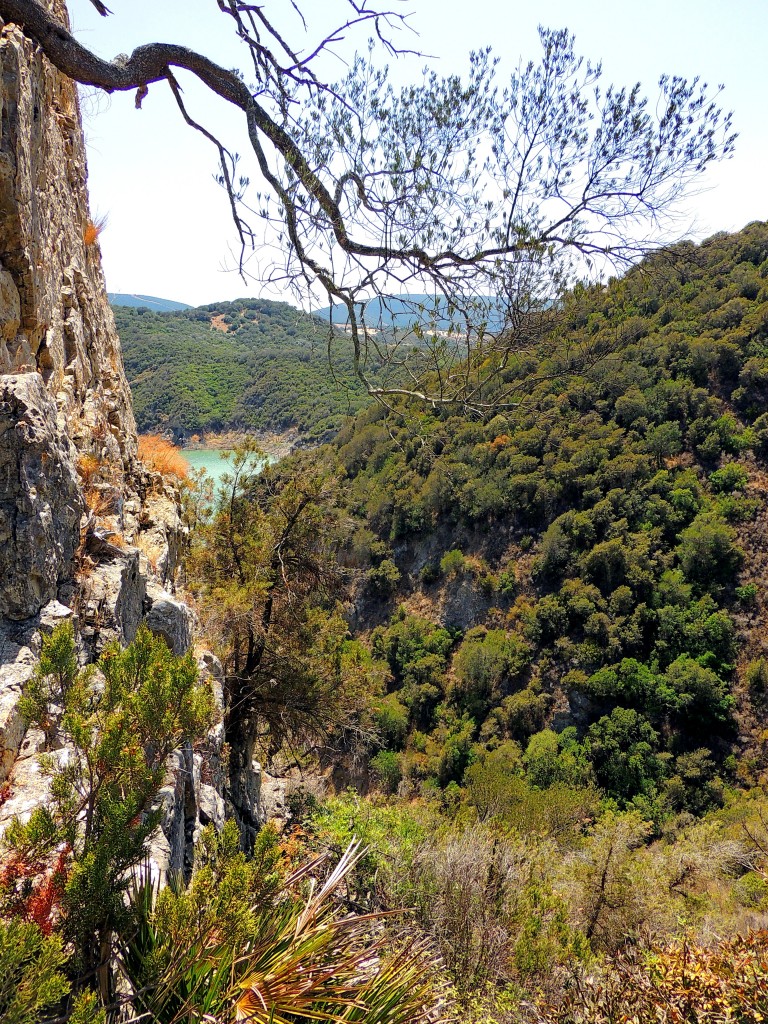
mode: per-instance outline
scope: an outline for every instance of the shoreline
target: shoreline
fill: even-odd
[[[229,431],[218,433],[209,432],[200,436],[192,435],[196,440],[190,439],[182,446],[181,451],[193,451],[230,450],[248,438],[254,439],[266,455],[279,459],[286,456],[295,450],[300,444],[300,435],[294,428],[282,433],[257,431],[253,432],[239,431]]]

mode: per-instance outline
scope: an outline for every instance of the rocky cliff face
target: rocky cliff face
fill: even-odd
[[[108,479],[130,498],[138,483],[135,424],[117,336],[106,293],[98,245],[90,236],[86,183],[87,171],[76,87],[57,72],[15,26],[4,25],[0,35],[0,382],[0,615],[20,621],[34,616],[74,578],[73,559],[79,544],[79,527],[86,497],[77,472],[86,464],[104,483]],[[58,16],[67,17],[62,2],[51,0]]]
[[[7,373],[36,372],[56,405],[56,425],[79,450],[110,462],[115,470],[131,475],[136,452],[135,424],[114,321],[106,298],[98,242],[91,236],[86,184],[87,172],[76,86],[53,69],[39,51],[11,24],[0,32],[0,332],[0,372]],[[50,0],[56,15],[66,19],[66,11],[61,0]]]
[[[131,641],[142,619],[179,654],[190,648],[194,616],[171,592],[181,529],[177,492],[139,463],[131,400],[88,207],[85,154],[76,88],[56,71],[15,26],[0,24],[0,831],[14,814],[26,815],[45,797],[47,783],[37,764],[44,736],[26,732],[17,708],[18,699],[33,670],[43,634],[64,617],[76,621],[84,660],[93,659],[109,639]],[[223,819],[221,751],[223,733],[220,726],[199,749],[178,752],[161,796],[164,829],[152,848],[157,873],[182,867],[199,824]],[[200,660],[201,671],[211,677],[221,698],[220,670],[210,657]],[[62,0],[47,0],[60,18],[67,19]]]

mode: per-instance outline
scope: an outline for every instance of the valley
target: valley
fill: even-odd
[[[0,1021],[7,1024],[762,1024],[768,1006],[768,222],[691,241],[661,237],[704,170],[734,155],[732,117],[703,79],[662,74],[656,94],[601,84],[602,65],[576,53],[570,31],[538,27],[539,64],[522,55],[505,85],[489,48],[473,51],[466,76],[426,71],[401,89],[377,56],[396,55],[406,12],[342,3],[338,30],[313,41],[311,5],[220,3],[179,28],[201,29],[204,54],[181,42],[149,43],[113,59],[101,29],[70,30],[66,0],[0,0],[0,598]],[[122,162],[110,177],[116,234],[151,210],[158,166],[173,158],[179,195],[194,176],[170,138],[173,123],[219,156],[214,173],[236,240],[228,252],[243,281],[259,281],[317,312],[254,296],[193,307],[143,291],[188,294],[166,192],[127,277],[143,294],[107,293],[108,218],[90,208],[81,106],[100,93],[127,93],[155,169],[124,180]],[[203,235],[204,203],[195,192],[187,218],[200,266],[211,254]],[[230,150],[228,119],[206,114],[206,99],[237,119],[249,156]],[[165,31],[157,11],[143,24],[140,3],[120,12],[124,28]],[[224,22],[245,61],[232,69],[213,27]],[[345,63],[340,81],[322,78],[330,52]],[[89,16],[114,24],[102,0],[85,1]],[[123,164],[135,145],[127,119],[120,140]],[[152,136],[161,90],[173,101]],[[175,277],[147,272],[158,256]]]

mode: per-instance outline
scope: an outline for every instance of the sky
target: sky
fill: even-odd
[[[765,96],[765,55],[768,50],[768,0],[555,0],[389,0],[392,8],[407,14],[412,31],[399,33],[400,44],[430,57],[400,57],[393,72],[401,84],[419,75],[426,62],[445,75],[467,69],[469,51],[491,44],[507,75],[523,60],[539,58],[537,27],[567,28],[576,35],[576,51],[603,64],[604,81],[630,86],[639,81],[654,95],[660,74],[669,73],[725,85],[720,103],[734,112],[734,126],[739,135],[734,158],[706,171],[699,191],[681,209],[680,235],[699,240],[720,230],[735,231],[754,220],[768,220],[768,120]],[[252,281],[244,282],[233,269],[236,238],[224,192],[213,182],[217,156],[210,143],[183,124],[167,85],[152,85],[140,111],[135,109],[133,94],[84,93],[82,101],[88,156],[92,214],[108,218],[100,240],[109,291],[153,295],[197,305],[245,296],[282,297]],[[109,60],[149,41],[177,42],[199,50],[225,67],[245,67],[243,50],[214,0],[108,0],[114,15],[102,19],[87,0],[68,0],[73,30],[82,43]],[[240,113],[187,78],[180,79],[189,111],[243,157],[242,172],[258,178]],[[265,0],[264,7],[297,48],[310,44],[333,14],[346,19],[350,8],[341,0],[305,0],[306,34],[286,0]],[[341,77],[347,60],[368,38],[363,34],[337,44],[338,59],[325,66],[330,78]]]

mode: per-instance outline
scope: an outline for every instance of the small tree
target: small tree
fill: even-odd
[[[334,476],[317,468],[309,458],[286,470],[276,465],[258,473],[260,454],[250,443],[236,449],[211,519],[192,537],[192,551],[187,562],[188,584],[198,597],[205,628],[219,646],[225,666],[228,703],[226,730],[233,754],[230,763],[233,804],[240,806],[240,785],[250,767],[254,741],[263,739],[272,755],[285,745],[292,748],[318,746],[333,733],[340,742],[373,732],[371,698],[380,687],[379,670],[361,658],[348,642],[348,626],[337,606],[347,578],[336,557],[347,527],[336,506]]]
[[[58,732],[66,745],[61,757],[44,755],[43,767],[50,778],[50,801],[35,810],[26,825],[14,821],[4,837],[13,863],[44,864],[57,855],[56,866],[26,899],[27,911],[34,902],[37,912],[32,916],[47,928],[54,910],[61,914],[63,936],[72,943],[74,967],[91,981],[102,960],[113,930],[126,918],[125,894],[131,869],[145,858],[147,840],[159,821],[153,804],[166,775],[168,755],[186,739],[201,735],[214,719],[211,691],[199,685],[193,656],[175,657],[164,642],[142,625],[133,643],[124,651],[116,644],[107,647],[98,664],[103,679],[97,683],[91,671],[69,672],[76,663],[72,626],[65,623],[44,639],[41,667],[35,677],[35,698],[25,704],[33,724],[47,724],[53,711],[41,696],[45,689],[63,698]],[[17,888],[13,885],[3,894],[11,912],[19,912]],[[108,990],[108,975],[102,970],[102,990]]]

